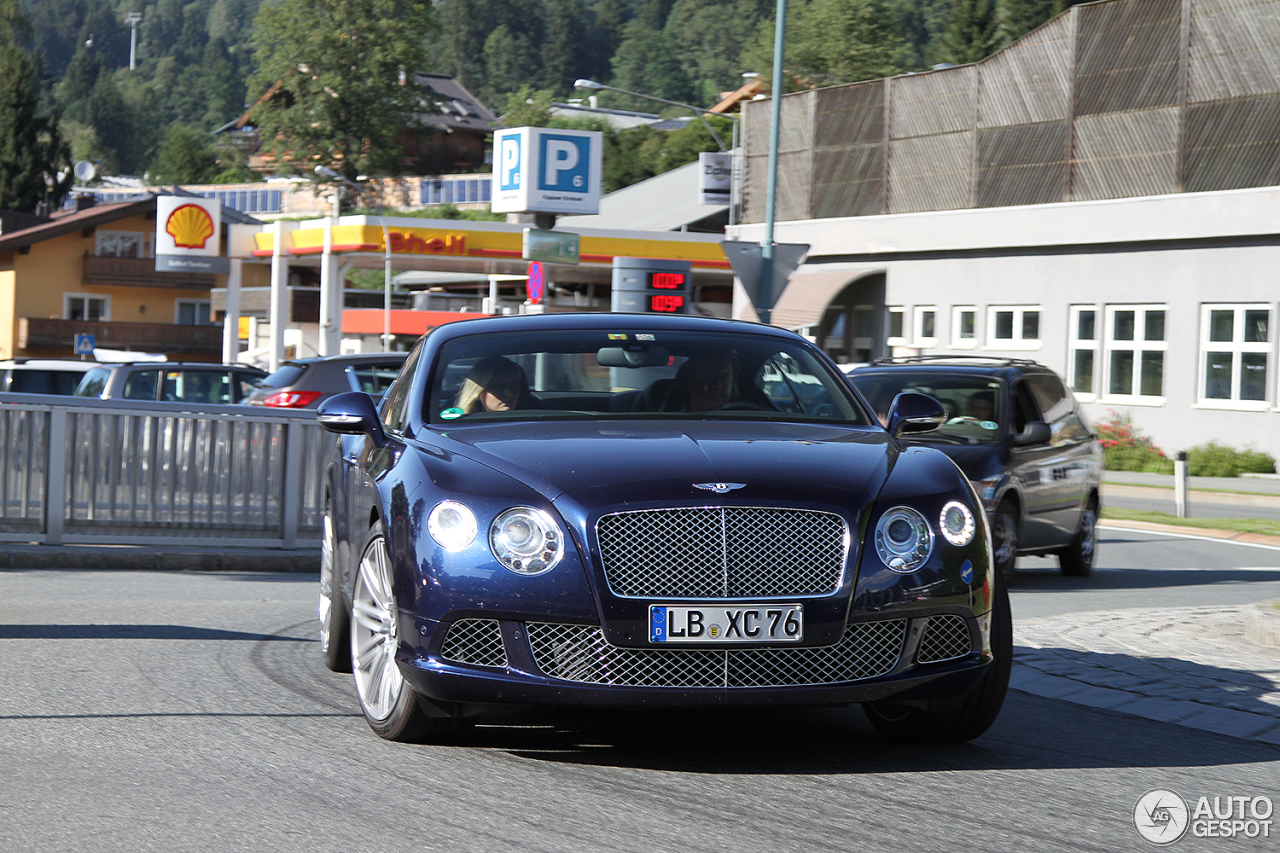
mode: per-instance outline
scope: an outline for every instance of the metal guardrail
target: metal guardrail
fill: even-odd
[[[336,440],[318,426],[311,411],[296,412],[243,406],[120,401],[0,393],[0,542],[32,542],[44,544],[156,544],[244,547],[317,548],[322,530],[324,469],[336,451]]]

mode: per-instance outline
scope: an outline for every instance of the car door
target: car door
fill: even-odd
[[[1013,441],[1032,422],[1044,419],[1026,378],[1019,378],[1010,385],[1010,474],[1022,497],[1024,505],[1023,520],[1019,539],[1021,549],[1041,549],[1049,546],[1055,541],[1056,515],[1059,511],[1058,485],[1055,481],[1054,470],[1057,464],[1057,452],[1050,442],[1020,445]]]
[[[1076,531],[1091,488],[1091,473],[1093,465],[1092,437],[1076,413],[1074,401],[1059,378],[1052,374],[1045,373],[1028,376],[1027,383],[1044,420],[1049,424],[1051,432],[1050,447],[1053,452],[1047,457],[1052,486],[1047,495],[1046,520],[1051,544],[1067,544]]]

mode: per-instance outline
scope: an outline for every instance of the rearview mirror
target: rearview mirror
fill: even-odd
[[[624,347],[603,347],[597,353],[597,360],[600,365],[605,367],[634,368],[667,366],[671,360],[668,352],[664,347],[632,345]]]
[[[1013,437],[1012,443],[1016,446],[1025,446],[1049,443],[1052,435],[1050,426],[1045,421],[1032,421],[1027,423],[1022,432]]]
[[[897,395],[891,405],[887,420],[887,430],[894,436],[927,432],[935,429],[946,421],[946,412],[941,403],[931,396],[910,392],[904,392]]]
[[[334,395],[321,402],[317,410],[316,419],[326,431],[342,434],[355,435],[365,434],[373,437],[379,444],[385,438],[372,396],[363,392],[353,391]]]

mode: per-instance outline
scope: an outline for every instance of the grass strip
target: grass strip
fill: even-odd
[[[1103,507],[1102,518],[1123,521],[1139,521],[1200,529],[1208,529],[1276,536],[1280,536],[1280,520],[1240,518],[1179,518],[1175,515],[1165,512]]]

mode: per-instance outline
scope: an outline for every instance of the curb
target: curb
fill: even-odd
[[[1249,642],[1261,646],[1280,649],[1280,598],[1258,603],[1247,609],[1244,614],[1245,639]]]
[[[250,548],[221,550],[190,548],[170,550],[160,546],[137,546],[17,545],[0,549],[0,569],[114,570],[159,571],[319,573],[320,550],[316,548],[289,550]]]

